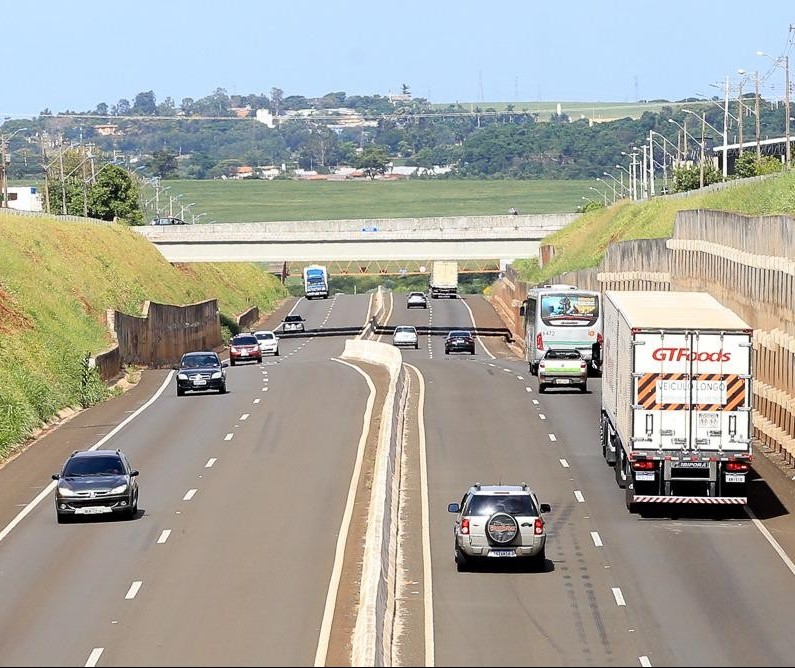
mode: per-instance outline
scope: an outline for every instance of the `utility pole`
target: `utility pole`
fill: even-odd
[[[705,128],[706,124],[705,117],[705,112],[702,112],[702,129],[700,145],[700,188],[704,188],[705,156],[704,152],[705,150]]]
[[[758,69],[755,74],[755,105],[756,127],[756,147],[757,161],[761,160],[761,131],[760,108],[759,79]]]
[[[726,181],[728,173],[728,130],[729,108],[729,77],[727,74],[726,79],[724,93],[724,114],[723,137],[723,159],[722,170],[723,180]]]
[[[655,186],[654,181],[655,177],[654,160],[654,148],[652,131],[650,129],[649,134],[649,198],[653,197],[655,194]]]
[[[790,132],[790,85],[789,62],[789,56],[785,55],[785,124],[786,158],[786,169],[790,169],[791,161]],[[793,31],[793,25],[790,25],[790,31]]]
[[[743,80],[741,79],[739,84],[738,93],[738,121],[739,143],[738,154],[742,156],[743,150],[743,124],[744,126],[743,117],[743,107],[742,96]]]

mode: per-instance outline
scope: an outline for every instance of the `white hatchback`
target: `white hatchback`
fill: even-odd
[[[419,344],[417,331],[414,326],[404,325],[395,326],[393,337],[393,345],[400,347],[403,346],[411,346],[418,350]]]
[[[279,356],[279,340],[273,331],[266,330],[254,331],[254,335],[257,339],[259,344],[260,350],[262,354],[272,354],[275,356]]]

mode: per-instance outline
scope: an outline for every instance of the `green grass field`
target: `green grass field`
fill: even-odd
[[[183,214],[190,221],[192,215],[199,217],[196,223],[223,222],[269,222],[274,221],[385,218],[403,218],[472,215],[505,215],[512,206],[522,213],[571,213],[583,204],[583,197],[594,192],[589,190],[590,181],[448,180],[354,181],[175,180],[161,182],[170,189],[160,195],[160,206],[168,215],[169,195],[172,199],[171,212],[178,217]],[[196,203],[183,213],[183,206]]]

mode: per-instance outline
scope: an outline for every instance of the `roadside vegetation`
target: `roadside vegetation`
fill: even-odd
[[[692,191],[683,197],[660,197],[637,203],[623,200],[611,206],[589,210],[563,229],[547,237],[543,242],[555,247],[555,258],[542,269],[536,259],[517,260],[514,264],[523,280],[533,283],[545,281],[561,273],[597,266],[611,243],[621,240],[669,237],[672,233],[676,214],[679,210],[712,209],[756,216],[773,215],[795,215],[795,172],[783,172],[766,177],[762,180],[754,179],[734,182],[727,188],[713,192]]]
[[[153,245],[127,226],[56,221],[53,217],[31,217],[0,213],[0,422],[0,460],[63,409],[94,404],[112,393],[85,364],[85,359],[111,347],[113,341],[105,325],[107,309],[116,309],[130,314],[139,315],[146,300],[172,304],[189,304],[216,297],[228,332],[239,314],[256,304],[264,314],[273,310],[288,293],[276,277],[250,263],[170,265]]]

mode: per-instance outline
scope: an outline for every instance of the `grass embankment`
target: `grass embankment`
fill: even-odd
[[[520,260],[514,263],[522,278],[530,283],[542,282],[564,272],[596,267],[604,255],[606,248],[613,242],[633,239],[671,237],[676,214],[679,210],[712,209],[757,216],[772,215],[795,215],[795,171],[770,177],[762,181],[756,180],[740,181],[723,190],[703,193],[694,192],[684,198],[662,197],[639,203],[620,202],[610,207],[586,213],[565,228],[547,237],[543,243],[555,246],[555,259],[541,270],[536,259]]]
[[[107,396],[108,390],[94,375],[84,384],[82,362],[86,354],[95,354],[108,348],[113,342],[104,324],[106,309],[113,308],[131,314],[140,314],[145,300],[171,304],[189,304],[217,297],[223,318],[232,319],[254,304],[263,312],[271,311],[288,293],[275,277],[250,263],[170,265],[152,243],[125,226],[61,222],[49,217],[24,217],[0,213],[0,461],[10,453],[11,449],[65,407],[91,404]]]

